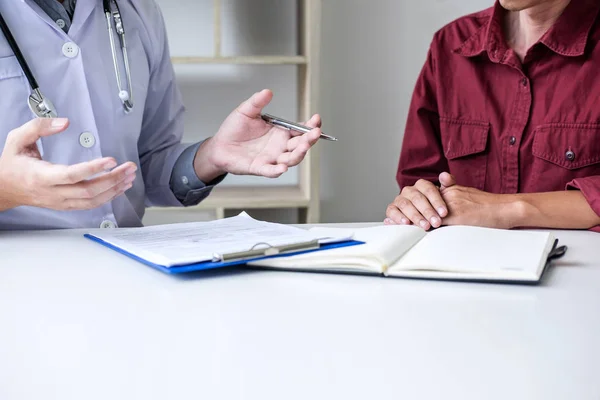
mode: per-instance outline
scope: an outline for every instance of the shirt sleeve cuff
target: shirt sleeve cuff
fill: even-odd
[[[566,190],[579,190],[583,195],[590,206],[595,213],[600,216],[600,176],[591,176],[593,177],[578,178],[573,180],[566,185]],[[600,225],[590,229],[593,231],[600,232]]]
[[[170,183],[171,190],[177,199],[185,206],[190,206],[197,205],[209,195],[213,188],[223,180],[226,176],[225,174],[208,183],[206,183],[199,179],[194,168],[194,158],[202,142],[200,142],[185,149],[176,161],[171,174]]]

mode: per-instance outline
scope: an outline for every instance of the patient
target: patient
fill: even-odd
[[[387,209],[386,224],[414,224],[426,229],[443,225],[472,225],[499,228],[535,227],[600,230],[600,0],[499,0],[492,8],[457,20],[436,33],[412,98],[397,175],[401,193]]]

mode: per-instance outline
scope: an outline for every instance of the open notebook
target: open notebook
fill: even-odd
[[[352,236],[356,240],[367,243],[360,246],[327,250],[316,253],[256,261],[248,265],[291,270],[377,274],[393,277],[485,281],[497,281],[535,283],[540,280],[548,260],[552,256],[565,251],[567,248],[556,249],[555,239],[551,233],[528,231],[513,231],[463,226],[445,227],[428,233],[417,227],[397,225],[355,229],[314,228],[309,231],[320,237],[331,236]]]

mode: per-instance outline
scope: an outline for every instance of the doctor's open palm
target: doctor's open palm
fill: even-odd
[[[36,143],[39,138],[60,133],[68,127],[68,119],[35,119],[9,133],[0,160],[0,211],[22,206],[32,206],[60,210],[75,210],[92,209],[112,200],[123,193],[132,186],[137,168],[134,163],[128,162],[118,166],[114,158],[107,157],[69,166],[53,164],[42,160]]]
[[[256,175],[274,178],[279,176],[302,161],[311,147],[318,141],[321,133],[319,128],[321,123],[319,115],[314,116],[305,124],[314,129],[308,133],[303,135],[267,124],[261,117],[261,112],[269,103],[273,96],[271,90],[264,90],[255,94],[249,99],[243,103],[226,118],[216,135],[208,141],[209,151],[204,152],[207,156],[209,165],[218,167],[221,171],[239,175]],[[200,165],[204,157],[197,157],[195,165],[201,179],[200,172],[204,170]]]

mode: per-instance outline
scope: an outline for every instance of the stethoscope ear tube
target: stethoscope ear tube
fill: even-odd
[[[118,95],[123,105],[125,113],[130,113],[133,108],[133,90],[130,66],[126,42],[124,25],[121,16],[119,6],[115,0],[104,0],[104,7],[113,61],[118,90]],[[123,62],[125,67],[125,77],[127,85],[127,91],[123,86],[119,67],[114,35],[115,33],[118,36],[123,58]],[[110,2],[114,2],[115,11],[111,11]],[[115,29],[113,33],[111,17],[114,19]]]
[[[5,36],[8,43],[16,57],[31,87],[31,90],[34,91],[40,88],[24,57],[18,45],[6,23],[1,13],[0,14],[0,28]]]
[[[27,79],[31,88],[31,93],[28,99],[28,105],[31,111],[37,116],[41,118],[54,118],[58,116],[55,108],[51,101],[44,96],[41,92],[38,84],[13,35],[11,31],[8,27],[1,13],[0,14],[0,28],[19,63],[21,68]]]
[[[118,96],[123,105],[125,113],[130,113],[133,108],[133,87],[125,37],[125,31],[119,7],[116,0],[103,0],[113,61],[118,88]],[[19,63],[31,87],[31,93],[28,99],[28,104],[32,112],[39,117],[53,118],[57,116],[57,112],[52,102],[41,93],[39,86],[12,33],[0,12],[0,28]],[[125,72],[127,88],[122,87],[122,81],[117,59],[117,54],[111,18],[114,19],[116,33],[119,38],[125,68]],[[111,11],[111,1],[114,3],[115,11]]]

